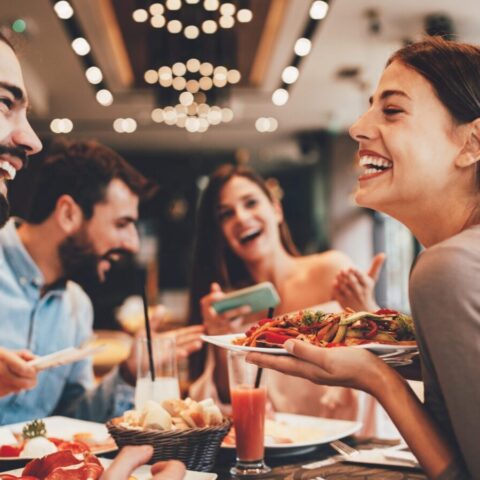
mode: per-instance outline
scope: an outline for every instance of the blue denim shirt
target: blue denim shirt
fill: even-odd
[[[49,290],[42,296],[43,275],[23,245],[16,231],[17,220],[11,219],[0,232],[0,346],[13,350],[28,349],[41,356],[69,347],[78,346],[92,336],[93,307],[88,297],[78,285],[70,281]],[[37,386],[33,389],[0,398],[0,425],[30,420],[56,414],[103,422],[132,408],[134,389],[123,381],[116,369],[95,388],[91,359],[86,359],[75,363],[45,370],[39,373]]]

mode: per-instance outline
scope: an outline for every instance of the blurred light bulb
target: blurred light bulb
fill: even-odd
[[[110,106],[113,102],[113,96],[111,92],[106,89],[102,89],[97,92],[96,96],[97,102],[104,106]]]
[[[164,16],[162,15],[154,15],[156,16],[152,16],[150,20],[150,24],[155,28],[162,28],[165,26],[166,22],[166,20]]]
[[[127,133],[133,133],[137,128],[137,122],[132,118],[124,118],[122,122],[122,127],[124,132]]]
[[[179,100],[182,105],[187,106],[191,105],[193,102],[194,98],[192,93],[188,92],[182,92],[179,97]]]
[[[230,16],[221,16],[219,20],[219,23],[222,28],[227,29],[231,28],[233,27],[235,22],[234,17]]]
[[[181,8],[181,0],[167,0],[166,4],[166,8],[173,11],[178,10]]]
[[[172,85],[175,90],[179,91],[184,90],[186,85],[186,81],[184,77],[175,77],[173,80]]]
[[[65,0],[61,0],[61,1],[56,2],[53,7],[58,17],[65,20],[70,18],[74,15],[74,11],[69,2]]]
[[[78,37],[73,40],[71,44],[73,49],[77,55],[82,56],[87,55],[90,51],[90,46],[88,42],[85,38],[81,37]]]
[[[234,4],[230,3],[223,3],[220,7],[220,13],[225,16],[231,16],[235,14],[236,8]]]
[[[226,123],[228,123],[233,120],[234,115],[232,110],[229,108],[222,108],[221,112],[222,116],[222,121]]]
[[[91,66],[86,70],[85,74],[88,81],[93,84],[97,84],[101,82],[103,79],[103,75],[100,69],[101,68],[99,68],[95,66]]]
[[[201,77],[199,81],[199,85],[202,90],[209,90],[212,88],[213,84],[213,82],[211,78],[209,77]]]
[[[140,23],[144,22],[148,20],[148,12],[144,9],[137,9],[133,11],[132,16],[132,17],[134,21]]]
[[[159,3],[154,3],[150,5],[149,10],[151,14],[151,15],[156,16],[163,15],[165,11],[165,9],[163,5]]]
[[[229,83],[234,84],[238,83],[240,81],[241,77],[241,75],[239,71],[235,69],[234,69],[227,71],[227,79]]]
[[[200,0],[186,0],[186,3],[189,4],[198,4]]]
[[[298,78],[299,76],[299,71],[297,67],[292,66],[288,66],[283,70],[282,75],[282,79],[285,83],[290,84],[294,83]]]
[[[150,84],[155,84],[159,79],[158,73],[156,70],[150,69],[145,72],[144,77],[145,81]]]
[[[167,28],[170,33],[175,34],[180,33],[182,29],[182,23],[178,20],[170,20],[167,25]]]
[[[253,14],[251,10],[247,9],[239,9],[237,13],[237,20],[241,23],[247,23],[251,21],[253,17]]]
[[[256,128],[258,132],[263,133],[267,131],[269,127],[270,123],[267,118],[263,117],[261,117],[257,119],[255,123],[255,128]]]
[[[184,30],[184,34],[186,38],[190,39],[194,39],[198,37],[199,35],[199,31],[198,27],[193,25],[188,25]]]
[[[199,71],[200,67],[200,62],[199,60],[195,58],[190,58],[186,63],[187,70],[193,73],[195,73]]]
[[[219,7],[219,1],[217,0],[205,0],[204,2],[204,6],[205,10],[210,11],[214,11],[218,9]]]
[[[296,42],[294,48],[295,53],[299,56],[305,56],[309,54],[311,50],[311,42],[309,39],[305,38],[299,38]]]
[[[172,77],[172,69],[169,69],[171,68],[167,66],[163,66],[159,68],[158,71],[159,80],[164,80],[173,78]]]
[[[278,122],[275,118],[269,117],[268,120],[269,123],[267,131],[269,132],[273,132],[277,130],[278,126]]]
[[[118,118],[114,120],[113,125],[113,129],[118,133],[124,133],[123,126],[123,118]]]
[[[282,106],[286,104],[289,98],[289,94],[287,90],[282,88],[278,88],[280,89],[275,90],[272,95],[272,101],[275,105],[280,106]]]
[[[311,18],[315,20],[319,20],[323,19],[327,15],[329,6],[328,5],[325,1],[321,0],[315,0],[311,6],[310,11],[309,13]]]
[[[186,82],[186,87],[187,91],[193,93],[197,93],[199,90],[199,83],[197,80],[191,79]]]
[[[163,122],[164,118],[164,116],[163,109],[159,108],[156,108],[152,111],[151,116],[152,120],[157,123],[159,123]]]
[[[205,62],[201,64],[199,70],[201,75],[206,76],[208,76],[212,74],[213,72],[213,66],[212,64],[208,62]]]
[[[202,29],[204,33],[208,34],[212,34],[216,32],[218,28],[217,23],[213,20],[205,20],[202,24]]]
[[[186,72],[186,67],[184,63],[180,62],[176,62],[172,67],[172,71],[174,75],[179,76],[184,76]]]

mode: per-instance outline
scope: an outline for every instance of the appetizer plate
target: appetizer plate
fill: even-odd
[[[289,353],[283,348],[272,348],[252,347],[232,344],[232,341],[239,338],[244,338],[244,334],[229,334],[225,335],[212,336],[204,335],[200,337],[206,342],[227,349],[241,351],[246,351],[282,355],[288,355]],[[370,343],[366,344],[351,346],[353,348],[367,349],[376,354],[380,354],[395,353],[399,354],[403,352],[412,351],[418,349],[417,345],[401,345],[391,344]],[[340,348],[347,348],[345,347],[337,347]]]
[[[274,420],[267,423],[265,441],[265,445],[267,453],[281,455],[292,453],[306,452],[315,449],[318,445],[325,444],[346,437],[355,433],[362,427],[362,423],[353,421],[331,419],[301,415],[284,413],[276,413]],[[236,445],[226,444],[224,442],[221,447],[227,449],[234,449]],[[284,443],[288,439],[293,440],[289,443]],[[277,436],[278,440],[274,437]]]
[[[215,480],[217,477],[217,475],[213,473],[207,473],[191,471],[187,471],[184,480]],[[152,476],[150,470],[151,467],[148,465],[143,465],[135,470],[131,475],[137,480],[151,480]],[[110,459],[100,458],[100,461],[106,470],[109,466],[114,461]],[[23,468],[18,469],[0,473],[6,473],[14,475],[21,475]]]
[[[105,424],[58,416],[53,416],[42,419],[46,425],[47,437],[54,437],[69,441],[73,440],[73,436],[80,433],[89,435],[91,439],[96,442],[94,446],[90,446],[93,453],[98,455],[114,451],[118,448],[109,434]],[[8,429],[14,434],[21,434],[23,428],[27,422],[13,424],[0,427],[0,429]],[[25,457],[0,457],[0,461],[6,460],[13,461],[27,461],[32,459]]]

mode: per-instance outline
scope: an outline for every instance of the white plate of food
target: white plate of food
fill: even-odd
[[[114,451],[118,448],[104,424],[59,416],[53,416],[42,419],[46,432],[46,438],[51,440],[56,445],[58,449],[66,449],[70,447],[81,449],[83,445],[87,445],[91,453],[100,454]],[[8,446],[22,449],[18,455],[6,455],[1,450],[0,461],[7,460],[27,460],[40,457],[46,454],[42,449],[36,455],[34,449],[32,454],[24,454],[25,446],[22,432],[25,426],[33,422],[20,422],[22,423],[13,424],[0,427],[0,448]],[[73,445],[66,445],[69,443],[73,443]],[[3,448],[4,451],[9,449]]]
[[[214,336],[202,335],[201,338],[206,342],[225,349],[281,355],[289,355],[286,349],[279,347],[254,347],[236,344],[232,342],[246,337],[244,334],[228,334]],[[367,349],[377,354],[395,353],[400,354],[404,352],[417,350],[418,346],[415,344],[410,345],[398,344],[367,343],[365,344],[347,346],[349,347]],[[340,347],[329,347],[332,348],[341,348]]]
[[[265,427],[265,447],[268,453],[285,454],[291,452],[298,453],[299,450],[306,451],[311,450],[320,445],[349,436],[357,432],[362,426],[361,422],[331,419],[294,414],[282,413],[276,413],[274,419],[267,419]],[[232,429],[222,443],[221,447],[227,449],[235,449],[235,440],[233,428]]]
[[[151,467],[150,465],[143,465],[134,471],[129,478],[132,480],[151,480],[152,476],[150,471]],[[213,473],[208,473],[191,471],[187,471],[184,480],[215,480],[217,477],[217,475]],[[110,459],[100,458],[100,462],[105,469],[109,467],[113,460]],[[0,472],[1,473],[21,476],[23,468],[17,469],[5,472]]]

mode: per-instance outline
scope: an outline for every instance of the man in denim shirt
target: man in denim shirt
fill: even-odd
[[[57,150],[49,155],[36,177],[38,189],[33,199],[29,223],[12,218],[0,232],[0,303],[2,307],[0,319],[0,347],[10,350],[27,350],[42,356],[67,347],[77,346],[88,340],[92,333],[93,312],[91,302],[80,286],[73,282],[77,275],[103,278],[111,263],[123,254],[131,254],[138,250],[139,243],[136,227],[139,199],[151,192],[151,184],[115,152],[95,142],[84,142],[57,146]],[[132,406],[133,388],[136,367],[133,352],[130,358],[95,388],[91,360],[87,359],[72,364],[49,369],[39,373],[37,387],[0,398],[0,424],[6,424],[48,416],[54,413],[101,421],[120,414]]]

